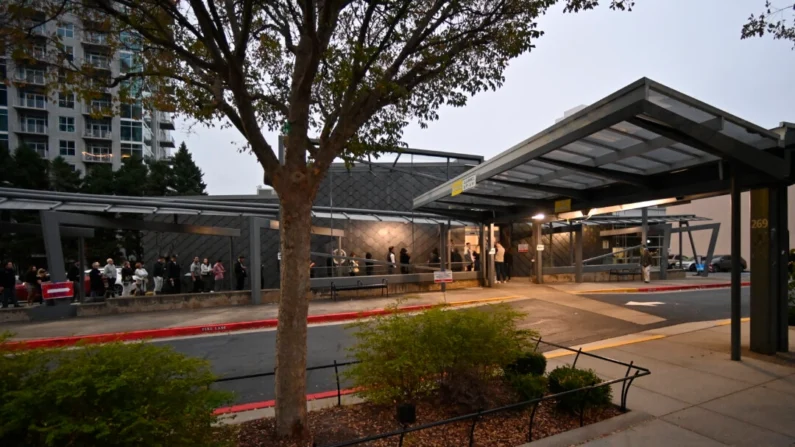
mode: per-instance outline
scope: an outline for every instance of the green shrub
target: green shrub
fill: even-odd
[[[543,354],[538,352],[529,351],[524,353],[512,363],[506,366],[505,369],[506,373],[521,375],[531,374],[540,376],[545,374],[547,363],[547,359]]]
[[[350,350],[352,357],[361,362],[349,368],[345,373],[356,387],[361,387],[363,397],[375,403],[413,402],[441,389],[447,397],[465,404],[478,405],[482,400],[486,383],[499,373],[501,366],[514,362],[529,346],[534,332],[517,332],[516,322],[522,315],[505,304],[457,310],[446,310],[442,307],[437,307],[415,316],[395,313],[354,324],[357,342]]]
[[[522,401],[530,400],[542,397],[546,392],[548,384],[547,378],[541,375],[525,374],[523,375],[516,374],[508,376],[509,383]]]
[[[185,356],[168,347],[161,347],[147,343],[94,345],[71,350],[32,350],[12,354],[0,343],[0,437],[3,445],[48,446],[212,446],[227,445],[222,431],[227,429],[212,426],[217,422],[213,409],[228,403],[231,397],[228,393],[209,389],[215,378],[206,361]]]
[[[603,382],[593,370],[582,370],[566,366],[561,366],[556,368],[550,373],[548,378],[549,390],[552,394],[556,394],[597,384]],[[558,398],[558,405],[562,410],[575,413],[580,411],[581,407],[585,409],[608,406],[612,400],[612,389],[608,386],[594,388],[587,392],[583,391],[569,394]]]

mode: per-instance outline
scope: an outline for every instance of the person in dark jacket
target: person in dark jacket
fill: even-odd
[[[245,279],[247,276],[247,269],[244,264],[245,260],[245,256],[239,256],[237,261],[234,266],[234,270],[236,282],[236,290],[244,290]]]
[[[74,288],[74,292],[73,301],[78,301],[81,294],[80,292],[82,289],[82,283],[81,279],[82,275],[80,270],[80,266],[78,261],[74,261],[72,265],[69,269],[67,273],[67,280],[73,283]]]
[[[407,274],[411,271],[409,266],[411,257],[405,247],[400,250],[399,262],[400,260],[400,270],[402,274]]]
[[[181,293],[181,269],[177,261],[177,255],[172,255],[166,271],[167,277],[168,289],[169,287],[168,293],[175,294]]]
[[[89,273],[90,293],[89,292],[90,299],[89,301],[99,298],[103,298],[105,294],[105,290],[104,279],[102,273],[99,269],[100,265],[98,262],[94,262],[91,269]]]
[[[154,265],[153,270],[154,289],[153,293],[156,295],[162,292],[165,273],[165,257],[160,256],[157,261]]]
[[[132,287],[134,283],[134,270],[131,265],[129,261],[124,261],[122,265],[121,274],[123,289],[122,296],[131,296],[132,292]]]
[[[457,247],[452,249],[450,261],[451,261],[451,270],[455,272],[459,272],[463,270],[463,258]]]
[[[369,276],[373,275],[373,267],[374,263],[371,261],[365,261],[365,271],[367,276]],[[370,252],[366,252],[365,257],[365,259],[370,260],[374,257],[372,255]]]
[[[23,280],[25,284],[27,293],[27,304],[30,305],[36,300],[37,296],[37,285],[39,280],[36,266],[32,265],[24,275]]]
[[[473,251],[472,255],[474,262],[474,271],[480,271],[481,269],[481,257],[480,255],[477,251]]]
[[[507,282],[511,280],[512,266],[512,256],[510,249],[505,251],[504,258],[504,271],[505,277]]]
[[[12,304],[15,307],[20,307],[17,300],[15,291],[16,285],[15,271],[12,262],[8,261],[5,266],[0,272],[0,292],[2,295],[2,308],[5,308]]]
[[[437,248],[434,248],[432,251],[428,261],[429,266],[432,267],[440,267],[441,261],[439,252]]]

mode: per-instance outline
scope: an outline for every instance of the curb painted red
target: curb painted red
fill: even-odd
[[[77,336],[46,338],[15,341],[7,343],[6,347],[12,350],[22,350],[40,348],[52,348],[73,346],[79,344],[94,344],[121,341],[129,341],[159,338],[166,338],[228,332],[277,327],[278,319],[263,320],[205,325],[143,330],[119,333],[111,333]],[[308,324],[314,324],[355,320],[361,318],[383,315],[393,312],[393,309],[376,309],[367,311],[317,315],[310,315],[307,319]],[[431,309],[435,304],[402,307],[397,310],[402,313]]]
[[[215,415],[231,414],[241,412],[273,407],[275,406],[275,400],[264,401],[242,404],[219,408],[214,411]],[[312,394],[307,395],[307,401],[311,401],[316,400],[335,397],[337,396],[337,390],[333,390],[329,391]],[[341,396],[353,394],[359,390],[352,387],[352,389],[346,389],[339,391]]]
[[[711,289],[724,288],[730,288],[732,284],[718,283],[716,284],[693,285],[675,286],[666,286],[654,287],[638,288],[637,291],[645,293],[656,292],[674,291],[691,290]],[[752,285],[750,282],[742,282],[741,285],[743,287]]]

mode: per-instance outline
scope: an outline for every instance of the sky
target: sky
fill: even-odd
[[[567,110],[594,102],[643,77],[647,77],[766,128],[776,127],[781,121],[795,122],[795,54],[790,43],[769,38],[740,40],[740,30],[749,15],[763,10],[765,0],[637,0],[633,12],[615,12],[606,7],[608,0],[596,10],[564,15],[560,7],[555,7],[539,20],[539,28],[545,32],[534,50],[516,59],[505,72],[505,84],[499,91],[477,94],[464,108],[442,108],[439,119],[424,130],[414,123],[405,130],[404,139],[408,147],[483,155],[488,159],[553,124]],[[178,143],[184,140],[202,171],[210,194],[253,194],[263,180],[263,171],[253,155],[237,152],[242,137],[235,129],[193,127],[189,121],[179,120],[175,137]],[[265,137],[275,148],[277,135],[268,132]],[[792,0],[774,0],[773,4],[785,4]]]

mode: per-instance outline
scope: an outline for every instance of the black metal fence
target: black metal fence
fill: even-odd
[[[555,348],[569,351],[576,354],[571,366],[575,368],[581,356],[585,356],[617,365],[625,366],[627,369],[623,377],[580,388],[521,402],[420,425],[412,426],[405,426],[398,430],[369,436],[328,445],[321,447],[347,447],[390,438],[398,438],[398,447],[402,447],[405,436],[411,433],[460,422],[471,421],[469,432],[469,446],[473,447],[475,431],[478,421],[485,416],[505,412],[533,407],[528,423],[528,442],[533,441],[533,425],[539,405],[546,401],[556,400],[568,395],[583,393],[582,405],[579,412],[580,426],[584,425],[585,405],[589,393],[598,388],[607,387],[620,383],[621,389],[619,404],[621,411],[626,411],[627,398],[631,386],[636,378],[652,374],[648,369],[635,365],[633,360],[628,363],[618,360],[583,351],[582,348],[576,350],[572,348],[545,341],[538,337],[533,351],[537,351],[541,344]],[[335,362],[329,365],[308,367],[306,371],[320,370],[333,368],[336,377],[337,399],[337,405],[341,406],[342,389],[340,383],[339,368],[359,363],[358,361],[340,362]],[[275,370],[271,372],[220,378],[215,382],[222,382],[271,376],[275,375]]]

